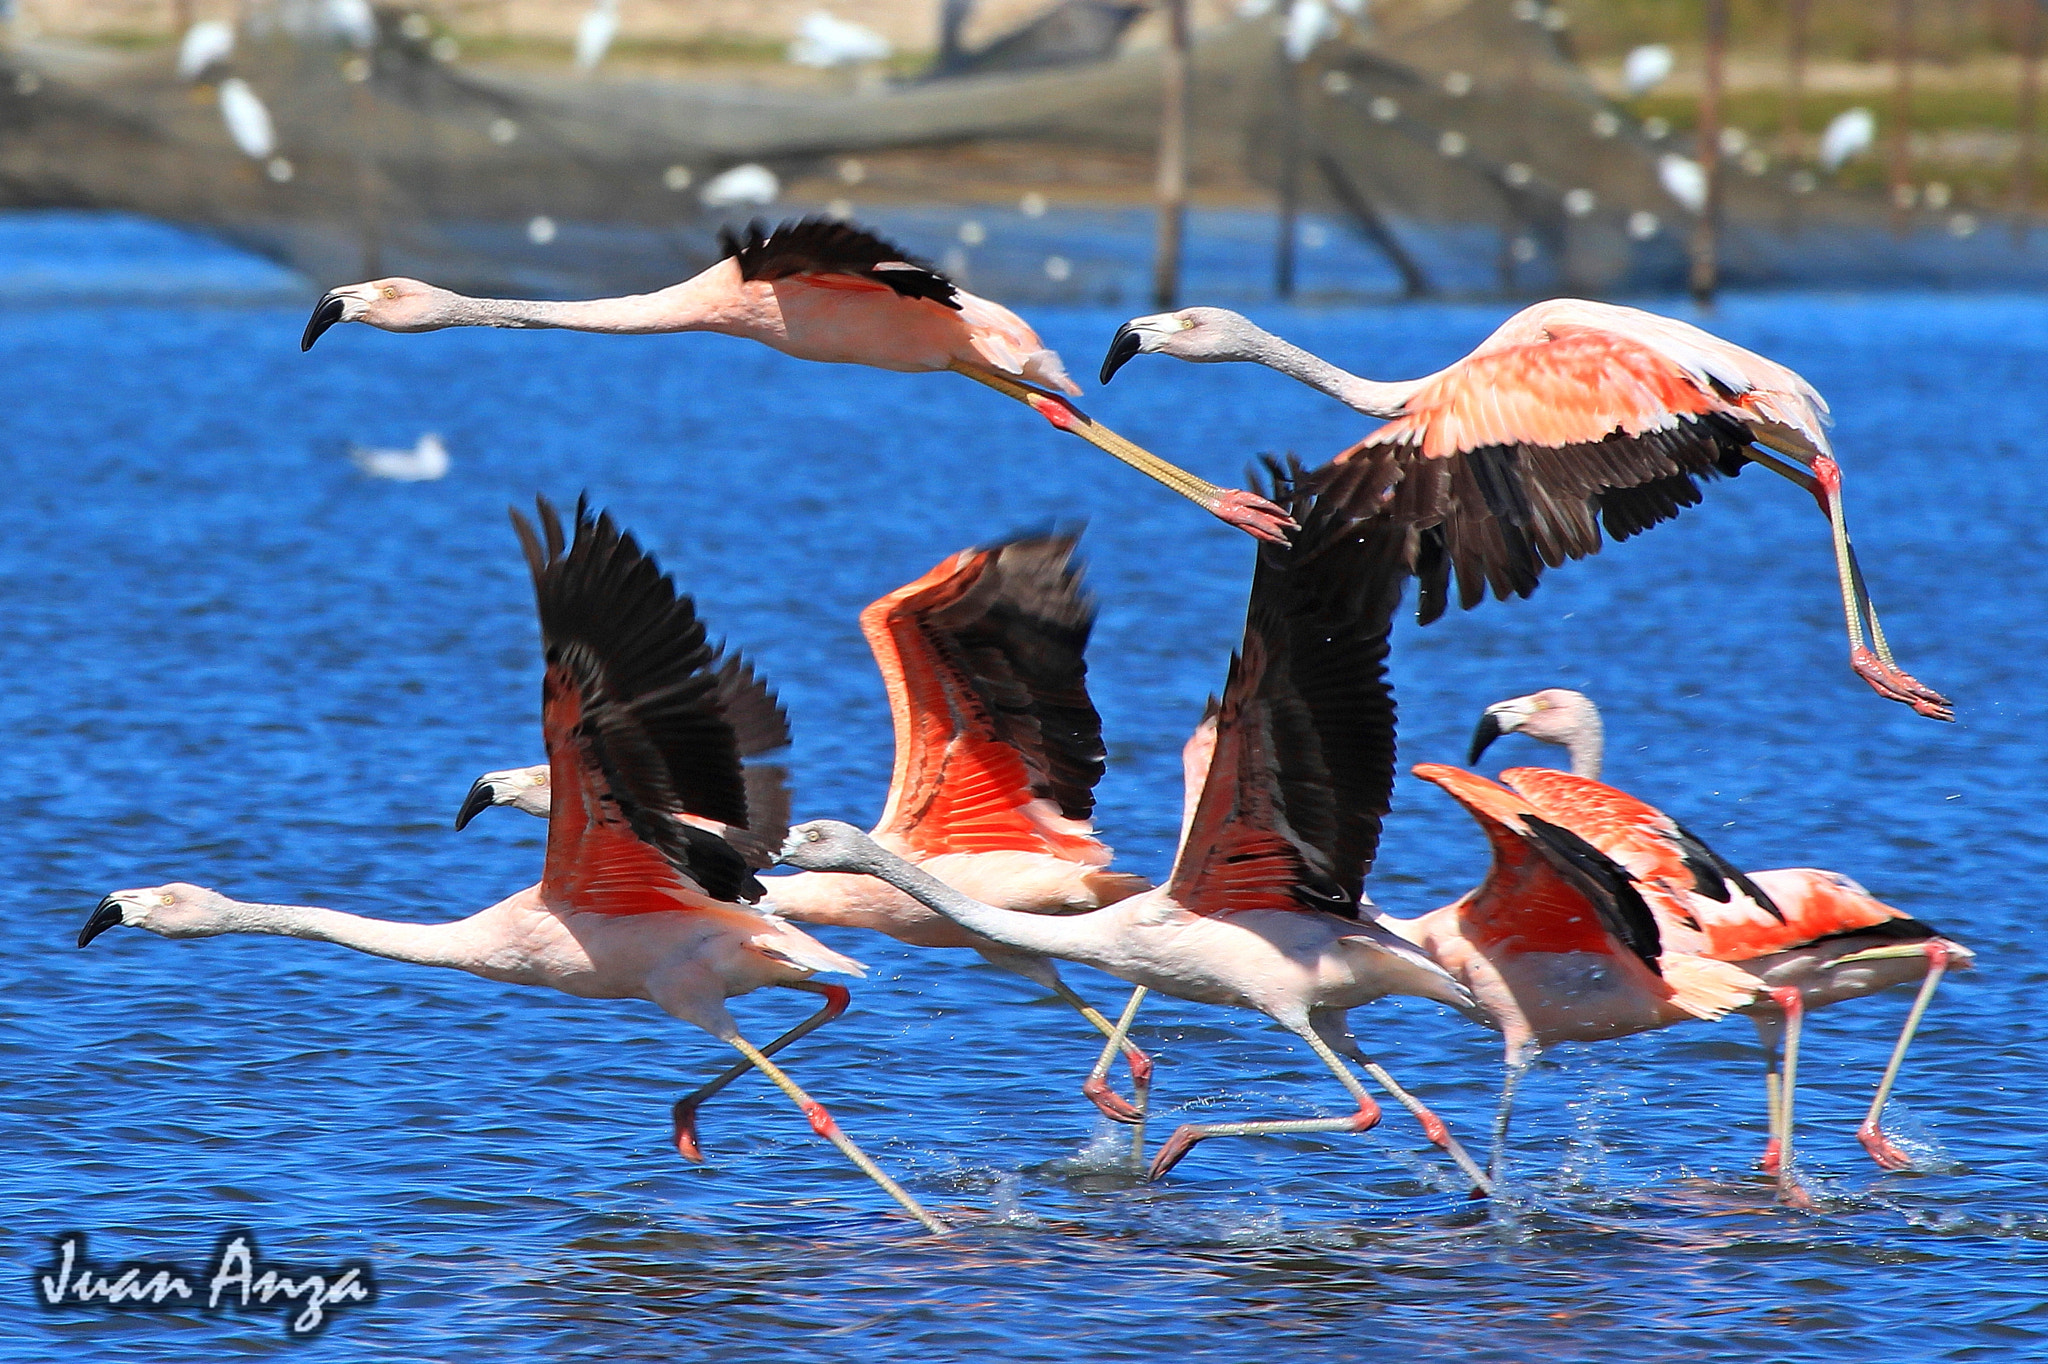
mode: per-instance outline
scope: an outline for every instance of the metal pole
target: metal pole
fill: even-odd
[[[1696,302],[1710,305],[1719,285],[1717,230],[1721,204],[1722,183],[1720,147],[1725,54],[1728,23],[1728,0],[1705,0],[1704,77],[1699,107],[1696,150],[1706,178],[1706,197],[1691,238],[1690,290]]]
[[[2021,63],[2017,118],[2018,158],[2015,168],[2013,188],[2013,233],[2016,244],[2025,244],[2031,225],[2034,174],[2038,153],[2040,66],[2042,43],[2042,0],[2022,0]]]
[[[1301,91],[1301,66],[1290,60],[1283,42],[1278,49],[1281,136],[1278,212],[1276,231],[1274,291],[1279,300],[1291,299],[1295,293],[1298,203],[1301,159],[1303,103]]]
[[[1892,224],[1895,232],[1903,233],[1907,224],[1908,197],[1911,193],[1910,134],[1912,90],[1911,85],[1913,22],[1913,0],[1895,0],[1893,47],[1894,80],[1892,126],[1890,132],[1889,187],[1892,203]]]
[[[1162,54],[1161,113],[1157,181],[1158,216],[1153,291],[1155,306],[1164,311],[1177,307],[1187,194],[1189,34],[1188,0],[1162,0],[1168,28],[1168,42]]]

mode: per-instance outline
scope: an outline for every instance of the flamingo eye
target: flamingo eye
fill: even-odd
[[[544,772],[535,774],[530,777],[530,785],[537,786],[545,785],[548,780],[548,774]]]
[[[169,893],[164,893],[159,896],[159,900],[162,905],[168,906],[174,903],[175,897]]]
[[[380,291],[386,300],[391,300],[397,298],[397,291],[395,286],[384,286]]]

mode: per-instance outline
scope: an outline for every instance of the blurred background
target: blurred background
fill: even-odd
[[[0,231],[13,235],[0,291],[261,292],[404,273],[471,290],[557,295],[649,288],[712,261],[720,225],[808,213],[860,218],[989,295],[1021,301],[1117,305],[1159,301],[1650,293],[1728,287],[2031,287],[2047,279],[2038,155],[2041,0],[926,0],[456,0],[390,6],[369,0],[0,0]],[[78,209],[190,227],[287,268],[289,275],[187,250],[169,281],[145,267],[155,237],[141,220],[98,220],[88,235]]]

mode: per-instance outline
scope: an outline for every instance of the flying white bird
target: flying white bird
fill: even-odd
[[[1622,68],[1623,81],[1629,95],[1638,96],[1648,91],[1666,79],[1674,69],[1675,61],[1673,50],[1665,44],[1647,44],[1632,49],[1625,57]]]
[[[862,25],[839,19],[828,12],[819,9],[802,20],[797,38],[789,45],[788,59],[795,64],[824,69],[842,65],[882,61],[894,51],[888,40],[878,33]]]
[[[598,0],[579,22],[575,45],[574,63],[577,70],[586,73],[594,69],[604,58],[619,28],[618,0]]]
[[[1830,122],[1820,140],[1818,156],[1823,167],[1830,172],[1837,170],[1844,162],[1871,147],[1875,140],[1876,120],[1869,108],[1855,107],[1845,111]]]
[[[177,66],[178,78],[188,81],[195,80],[210,67],[231,57],[236,43],[235,28],[224,20],[206,20],[194,24],[187,30],[180,45]]]
[[[714,208],[772,204],[780,195],[780,181],[773,171],[757,163],[746,163],[729,169],[707,182],[699,196],[705,206]]]
[[[374,449],[351,446],[350,459],[357,469],[367,476],[402,482],[434,481],[443,478],[450,468],[449,455],[438,433],[423,434],[412,449]]]
[[[1705,210],[1708,190],[1706,171],[1699,162],[1675,153],[1666,153],[1658,161],[1658,174],[1660,182],[1669,194],[1689,211],[1697,214]]]
[[[218,94],[220,111],[230,136],[240,150],[253,159],[262,160],[271,156],[276,147],[274,127],[266,106],[245,81],[237,76],[221,82]]]

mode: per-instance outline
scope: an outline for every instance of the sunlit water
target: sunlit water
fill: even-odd
[[[922,1237],[764,1082],[745,1082],[704,1111],[705,1167],[685,1167],[667,1144],[667,1104],[728,1057],[714,1041],[642,1004],[580,1001],[273,938],[174,942],[123,929],[78,952],[71,939],[104,891],[185,877],[240,895],[427,921],[465,914],[536,878],[542,825],[498,811],[456,836],[449,819],[476,772],[538,760],[536,630],[506,505],[587,489],[648,541],[718,630],[756,656],[792,712],[799,813],[872,819],[889,771],[888,717],[854,614],[955,548],[1053,519],[1087,518],[1091,580],[1103,603],[1091,675],[1112,748],[1100,822],[1130,868],[1162,874],[1178,812],[1177,750],[1238,635],[1251,546],[1156,487],[964,380],[804,365],[736,340],[459,332],[404,339],[346,327],[299,355],[300,310],[51,307],[0,312],[7,531],[0,539],[0,760],[10,815],[0,1077],[6,1097],[6,1357],[149,1361],[289,1352],[280,1318],[38,1312],[31,1281],[61,1230],[89,1229],[94,1258],[202,1262],[220,1231],[251,1227],[268,1255],[306,1265],[368,1258],[382,1298],[338,1317],[311,1351],[330,1359],[1104,1360],[2024,1358],[2043,1352],[2044,1184],[2039,783],[2044,580],[2039,460],[2048,306],[2030,299],[1735,299],[1713,325],[1803,370],[1834,400],[1857,537],[1903,662],[1959,700],[1953,728],[1878,700],[1847,672],[1824,523],[1801,493],[1755,469],[1671,526],[1552,575],[1537,596],[1398,634],[1403,761],[1456,761],[1484,703],[1555,682],[1586,688],[1607,708],[1613,780],[1665,806],[1746,866],[1830,865],[1975,946],[1981,966],[1942,989],[1900,1088],[1893,1123],[1935,1173],[1882,1175],[1852,1139],[1908,992],[1817,1013],[1801,1073],[1802,1161],[1819,1209],[1784,1211],[1752,1168],[1763,1138],[1761,1074],[1742,1020],[1548,1053],[1522,1087],[1506,1198],[1472,1204],[1398,1109],[1371,1135],[1210,1142],[1155,1187],[1137,1183],[1077,1086],[1094,1050],[1068,1010],[977,962],[828,930],[821,936],[872,965],[847,1018],[789,1053],[790,1070],[959,1234]],[[1269,372],[1141,360],[1087,406],[1134,438],[1221,479],[1261,449],[1324,457],[1363,429],[1359,418]],[[1336,1114],[1346,1100],[1303,1048],[1259,1018],[1157,999],[1137,1035],[1160,1058],[1154,1140],[1181,1119]],[[1459,1130],[1482,1142],[1499,1079],[1498,1040],[1436,1006],[1397,1000],[1354,1013],[1359,1036]],[[1485,334],[1498,307],[1274,313],[1263,320],[1352,367],[1393,376],[1443,364]],[[1371,890],[1392,912],[1419,913],[1469,888],[1486,865],[1477,830],[1436,790],[1404,777]],[[357,477],[347,446],[406,444],[442,430],[455,464],[443,482],[401,486]],[[1117,315],[1049,312],[1036,319],[1079,372],[1092,369]],[[808,1002],[772,991],[735,1006],[757,1039],[779,1032]],[[1108,1006],[1117,984],[1075,967],[1076,987]],[[1555,756],[1508,739],[1503,763]]]

